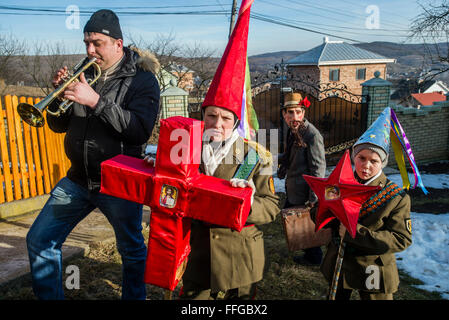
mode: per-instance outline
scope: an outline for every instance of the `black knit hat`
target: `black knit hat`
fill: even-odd
[[[103,10],[99,10],[93,14],[86,24],[83,32],[92,32],[101,33],[109,36],[116,39],[123,39],[122,33],[119,22],[119,18],[117,16],[113,11],[105,9],[101,9]]]

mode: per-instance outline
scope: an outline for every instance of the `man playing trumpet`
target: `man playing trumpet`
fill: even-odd
[[[88,57],[95,58],[101,70],[101,77],[91,87],[88,82],[89,71],[80,75],[78,82],[74,81],[63,92],[63,98],[75,102],[70,108],[59,116],[54,116],[47,112],[47,121],[50,129],[58,133],[65,132],[65,151],[72,164],[66,176],[61,179],[52,191],[50,197],[28,232],[27,242],[34,292],[39,299],[63,299],[61,246],[72,229],[93,210],[98,207],[111,224],[115,232],[118,250],[121,255],[123,264],[122,299],[146,299],[146,294],[143,279],[146,254],[146,248],[141,231],[142,205],[99,193],[101,172],[100,162],[120,154],[143,158],[144,147],[152,132],[158,112],[160,90],[155,75],[160,65],[152,54],[133,48],[123,47],[123,38],[118,17],[111,10],[99,10],[93,14],[84,27],[84,40]],[[57,71],[53,79],[53,84],[56,88],[63,83],[67,73],[67,66]],[[54,100],[47,108],[52,111],[58,108],[59,101]]]

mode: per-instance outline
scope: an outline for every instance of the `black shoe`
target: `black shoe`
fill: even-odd
[[[309,266],[320,266],[321,262],[314,262],[307,259],[302,256],[294,256],[293,259],[294,262],[300,265]]]

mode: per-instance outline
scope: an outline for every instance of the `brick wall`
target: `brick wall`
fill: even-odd
[[[187,107],[188,105],[187,96],[161,96],[161,118],[163,119],[174,116],[182,116],[187,117],[189,116]]]
[[[436,104],[432,106],[421,107],[421,109],[407,108],[400,106],[392,106],[405,132],[410,144],[417,163],[422,163],[440,160],[445,160],[449,159],[449,101]],[[390,147],[390,155],[389,164],[395,164],[394,155]]]
[[[362,95],[362,89],[361,84],[374,76],[375,71],[380,71],[380,78],[385,79],[386,69],[386,64],[368,64],[362,65],[358,65],[342,65],[320,66],[321,67],[313,66],[291,66],[289,69],[294,77],[297,76],[310,76],[313,81],[318,81],[323,84],[325,83],[334,82],[329,80],[329,73],[330,69],[340,69],[340,80],[336,83],[341,83],[345,84],[349,91],[357,95]],[[362,80],[356,80],[356,74],[357,68],[366,68],[366,79]]]
[[[365,86],[362,90],[362,95],[366,97],[367,96],[369,101],[368,105],[367,116],[367,122],[368,126],[377,119],[377,118],[382,112],[386,107],[390,105],[390,86]]]
[[[320,71],[318,67],[316,66],[293,66],[289,67],[289,69],[290,73],[291,71],[293,77],[300,77],[300,78],[308,76],[310,77],[311,81],[315,82],[319,82],[320,78]]]
[[[379,76],[366,81],[363,85],[362,91],[367,103],[367,128],[371,125],[385,108],[389,106],[395,111],[398,119],[401,124],[408,139],[417,164],[422,163],[449,159],[449,101],[438,102],[431,106],[424,106],[419,109],[402,107],[390,103],[390,91],[391,83],[383,79]],[[389,165],[396,166],[394,154],[390,144],[390,150]]]
[[[374,72],[377,71],[381,72],[380,78],[385,79],[386,64],[368,64],[364,65],[342,65],[324,66],[320,66],[320,75],[321,83],[331,82],[329,79],[329,75],[330,69],[340,69],[340,81],[337,82],[345,84],[349,91],[354,94],[358,95],[362,94],[362,89],[361,84],[370,78],[374,77]],[[362,80],[356,80],[356,72],[357,68],[366,68],[366,79]]]

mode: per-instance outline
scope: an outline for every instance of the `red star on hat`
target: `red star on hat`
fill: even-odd
[[[318,210],[316,217],[316,231],[322,228],[333,219],[338,218],[345,227],[351,236],[355,238],[357,223],[361,206],[367,200],[375,193],[382,188],[378,186],[367,186],[359,183],[355,180],[349,156],[349,150],[347,150],[337,165],[328,178],[322,178],[306,175],[302,175],[306,181],[317,196],[319,201]]]

